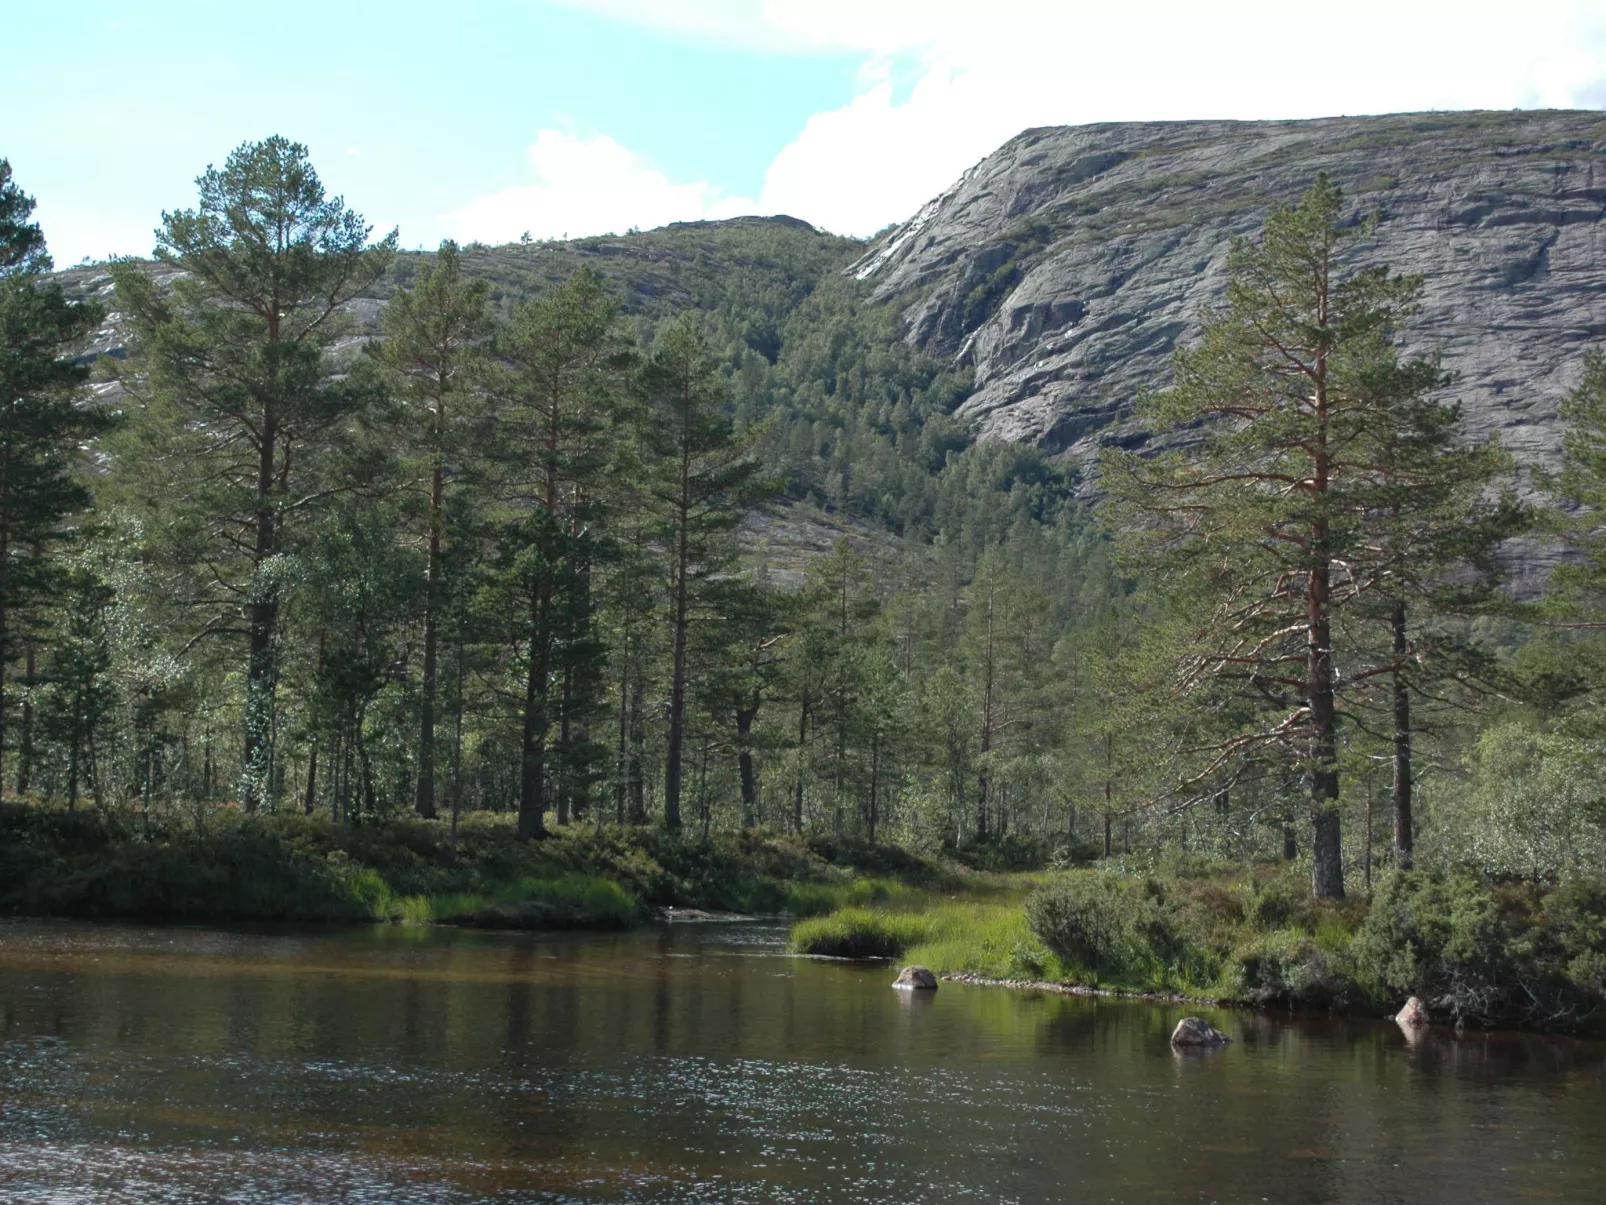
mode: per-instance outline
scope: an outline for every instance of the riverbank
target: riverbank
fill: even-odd
[[[503,928],[622,928],[645,919],[655,908],[688,908],[714,912],[810,916],[852,905],[879,904],[958,883],[957,871],[894,847],[755,834],[673,835],[660,829],[571,826],[538,843],[518,841],[510,815],[476,814],[463,820],[454,839],[448,822],[408,820],[360,828],[296,814],[246,815],[230,808],[195,816],[75,812],[9,801],[0,805],[0,914],[201,923],[240,922],[436,923]]]
[[[961,981],[1083,994],[1375,1015],[1395,1012],[1410,995],[1422,998],[1438,1023],[1606,1035],[1606,881],[1574,879],[1558,885],[1497,883],[1419,872],[1390,876],[1371,898],[1324,903],[1309,899],[1300,869],[1282,863],[1253,866],[1176,868],[1140,874],[1095,869],[1007,877],[994,899],[966,901],[934,896],[870,907],[850,907],[796,924],[793,947],[805,953],[895,958]]]

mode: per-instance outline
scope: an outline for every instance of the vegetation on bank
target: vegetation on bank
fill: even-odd
[[[1411,995],[1423,999],[1433,1017],[1447,1023],[1606,1033],[1606,881],[1575,877],[1554,885],[1513,882],[1490,884],[1471,876],[1409,870],[1384,877],[1371,900],[1313,901],[1302,875],[1283,863],[1233,867],[1186,864],[1142,873],[1090,868],[1043,876],[1016,876],[1014,888],[993,899],[904,899],[874,911],[855,907],[794,925],[793,943],[801,952],[849,957],[899,958],[947,974],[1071,985],[1130,993],[1178,995],[1270,1007],[1393,1012]]]
[[[658,829],[567,827],[541,843],[519,841],[512,818],[478,815],[461,824],[455,839],[444,822],[407,821],[361,828],[294,814],[251,815],[229,808],[203,818],[64,810],[12,803],[0,805],[0,914],[189,921],[431,922],[519,928],[616,928],[637,922],[652,908],[667,906],[802,917],[856,904],[896,900],[916,889],[955,884],[955,872],[891,846],[746,834],[684,837]]]

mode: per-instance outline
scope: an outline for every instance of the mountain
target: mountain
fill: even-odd
[[[1148,439],[1128,418],[1137,395],[1168,383],[1172,350],[1195,335],[1201,311],[1222,300],[1232,238],[1256,233],[1270,204],[1295,200],[1320,170],[1331,174],[1360,212],[1375,211],[1380,222],[1364,256],[1426,278],[1425,304],[1406,334],[1413,352],[1441,352],[1472,432],[1495,432],[1524,463],[1550,462],[1560,445],[1557,401],[1577,382],[1583,350],[1606,335],[1606,113],[1552,112],[1438,113],[1300,121],[1123,123],[1027,130],[969,170],[953,186],[879,241],[847,271],[870,286],[872,299],[898,307],[909,343],[973,370],[975,389],[957,412],[983,438],[1026,442],[1082,461],[1105,442],[1137,447]]]

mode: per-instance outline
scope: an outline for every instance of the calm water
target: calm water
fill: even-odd
[[[1209,1015],[1240,1040],[1219,1054],[1176,1057],[1166,1037],[1183,1010],[944,985],[932,1000],[889,990],[889,969],[789,958],[779,926],[681,923],[617,937],[467,933],[411,929],[247,933],[0,922],[0,1202],[1008,1201],[1599,1202],[1606,1165],[1606,1046],[1544,1039],[1434,1035],[1412,1048],[1392,1025]]]

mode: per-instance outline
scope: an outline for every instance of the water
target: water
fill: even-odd
[[[1182,1008],[1052,997],[945,984],[933,999],[889,990],[889,968],[789,958],[779,925],[681,923],[618,936],[495,934],[392,928],[258,933],[0,922],[0,1202],[715,1202],[820,1201],[1421,1202],[1600,1201],[1606,1164],[1606,1045],[1527,1037],[1433,1034],[1412,1046],[1392,1024],[1204,1014],[1239,1040],[1220,1053],[1176,1056],[1166,1040]]]

